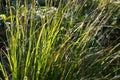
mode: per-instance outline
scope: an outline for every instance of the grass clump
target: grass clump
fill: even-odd
[[[64,0],[60,0],[58,7],[54,7],[47,3],[44,7],[40,7],[38,3],[36,7],[36,1],[34,0],[30,3],[26,0],[23,2],[16,0],[16,6],[14,11],[9,2],[8,3],[9,17],[5,20],[7,27],[7,36],[8,46],[9,50],[7,50],[7,57],[11,73],[10,73],[12,80],[30,80],[28,79],[35,80],[71,80],[88,79],[86,80],[93,79],[115,79],[119,78],[119,56],[120,36],[115,40],[117,43],[113,45],[109,43],[110,45],[106,46],[102,45],[111,39],[105,38],[106,34],[109,38],[111,36],[104,33],[109,30],[109,26],[113,25],[109,23],[118,15],[114,15],[115,12],[119,12],[119,6],[112,4],[112,1],[108,2],[103,2],[99,0],[97,1],[87,0],[79,2],[79,0],[75,2],[75,0],[67,0],[63,4]],[[4,67],[1,62],[0,66],[5,80],[10,79]],[[7,22],[11,23],[8,26]],[[104,26],[108,28],[106,30]],[[112,29],[114,29],[114,25],[113,27]],[[101,29],[105,29],[104,31]],[[119,26],[118,29],[119,31]]]

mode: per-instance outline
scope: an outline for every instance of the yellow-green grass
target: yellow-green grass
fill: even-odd
[[[14,12],[10,6],[10,2],[8,6],[10,16],[10,24],[7,30],[7,37],[9,50],[7,52],[7,57],[9,62],[12,78],[12,80],[76,80],[103,79],[107,79],[119,77],[119,65],[118,67],[119,60],[118,60],[120,51],[119,50],[113,54],[114,48],[115,50],[116,46],[119,46],[120,44],[115,45],[114,47],[110,46],[105,48],[101,45],[97,39],[95,38],[99,31],[103,25],[104,24],[106,24],[109,19],[113,14],[112,12],[116,11],[119,7],[109,4],[108,4],[101,2],[97,2],[97,7],[90,12],[87,17],[82,16],[83,7],[86,6],[87,1],[84,1],[84,4],[80,5],[78,4],[74,4],[73,0],[68,0],[66,5],[61,6],[62,4],[63,3],[59,3],[58,9],[57,7],[56,10],[43,18],[41,18],[36,15],[37,7],[35,5],[35,0],[32,1],[30,5],[29,3],[28,5],[27,0],[24,1],[24,7],[21,8],[20,1],[16,0],[16,8]],[[5,80],[8,80],[8,78],[5,70],[1,63],[0,65],[5,78]],[[115,66],[109,66],[112,65],[114,61],[116,61]],[[44,6],[49,10],[49,5]],[[74,22],[73,19],[77,20],[79,21]],[[65,16],[68,15],[69,12],[70,16]]]

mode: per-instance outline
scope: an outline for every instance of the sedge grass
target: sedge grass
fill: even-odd
[[[84,4],[80,6],[78,4],[78,8],[75,8],[75,4],[73,4],[72,0],[68,1],[66,5],[60,6],[62,5],[62,0],[60,0],[61,2],[60,2],[58,7],[55,12],[52,13],[52,15],[45,15],[45,17],[44,18],[36,17],[36,11],[37,9],[35,5],[35,0],[32,1],[31,4],[28,4],[27,0],[24,1],[24,6],[21,11],[21,8],[20,1],[16,0],[16,11],[14,12],[10,6],[10,1],[9,3],[10,17],[11,15],[10,22],[10,26],[7,31],[7,33],[8,45],[9,49],[7,53],[7,57],[9,62],[12,78],[12,80],[64,80],[68,80],[89,79],[102,79],[119,78],[119,67],[117,67],[117,65],[111,67],[110,65],[118,58],[119,51],[118,51],[114,53],[116,54],[112,55],[115,48],[119,46],[119,44],[111,48],[111,46],[104,48],[101,45],[98,40],[95,39],[95,36],[101,28],[104,22],[105,25],[109,19],[112,15],[112,12],[119,8],[115,6],[111,6],[109,10],[109,5],[98,3],[98,7],[90,13],[89,12],[88,17],[83,18],[84,15],[81,16],[83,10],[81,9],[86,5],[87,1],[88,0],[86,0]],[[7,76],[6,72],[1,63],[0,65],[4,76],[6,80],[9,79],[5,76]],[[74,23],[74,18],[78,18],[76,19],[82,18]],[[47,6],[51,6],[46,3],[46,8],[50,8]],[[67,13],[71,13],[69,17]],[[117,60],[118,62],[119,64],[119,60]],[[27,6],[30,5],[30,7]],[[15,16],[15,18],[12,17]],[[114,75],[116,76],[111,76]]]

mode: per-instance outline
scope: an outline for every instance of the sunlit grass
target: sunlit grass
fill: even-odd
[[[87,1],[82,5],[81,6],[74,3],[72,0],[68,1],[66,5],[60,6],[63,4],[59,2],[59,6],[52,12],[50,12],[50,8],[48,4],[46,2],[46,6],[43,9],[45,9],[45,12],[43,11],[39,8],[35,6],[35,0],[33,0],[30,5],[26,0],[25,0],[23,5],[25,6],[21,7],[20,2],[19,0],[16,0],[16,7],[15,11],[13,11],[9,4],[9,13],[11,17],[10,18],[10,24],[7,30],[7,34],[8,46],[9,50],[7,52],[7,57],[9,62],[12,78],[12,80],[27,80],[25,79],[32,80],[63,80],[92,79],[107,79],[120,77],[118,75],[119,68],[117,64],[120,62],[116,59],[119,58],[119,51],[117,51],[113,54],[114,51],[120,44],[115,45],[114,47],[110,46],[108,47],[104,47],[100,44],[99,40],[96,39],[96,37],[103,25],[106,24],[109,19],[112,15],[112,12],[116,11],[119,8],[115,6],[110,6],[102,3],[102,2],[97,4],[99,5],[94,9],[89,9],[93,12],[87,14],[87,18],[82,11],[84,11],[82,6],[85,6]],[[3,74],[6,80],[8,79],[7,74],[2,64],[0,64]],[[115,65],[116,66],[110,66],[114,61],[118,61]],[[44,17],[39,16],[42,14],[39,14],[44,12]],[[114,73],[115,77],[111,75],[113,75]],[[38,10],[40,9],[41,11],[41,12]]]

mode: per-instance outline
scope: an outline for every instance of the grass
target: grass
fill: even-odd
[[[26,0],[24,2],[23,7],[21,7],[20,2],[19,0],[16,0],[16,5],[15,12],[11,6],[10,8],[10,3],[8,3],[9,13],[10,14],[8,18],[5,22],[9,22],[10,24],[9,23],[6,35],[7,33],[8,46],[9,50],[7,50],[7,57],[9,62],[12,78],[12,80],[83,80],[81,79],[86,80],[94,79],[92,80],[101,79],[119,79],[120,68],[119,67],[119,57],[120,51],[115,49],[119,47],[120,43],[117,44],[113,46],[104,47],[101,44],[96,38],[97,35],[105,23],[106,25],[113,15],[113,13],[119,9],[119,7],[112,4],[107,4],[102,2],[97,2],[97,7],[92,7],[95,9],[89,8],[91,9],[85,9],[88,7],[85,7],[87,2],[89,2],[87,0],[83,2],[83,5],[78,5],[73,3],[75,2],[68,0],[66,5],[59,3],[59,7],[52,11],[53,7],[52,9],[47,5],[44,7],[35,6],[35,0],[32,1],[29,5]],[[0,66],[5,80],[8,80],[9,77],[2,63],[0,63]],[[39,16],[43,13],[44,17]],[[86,11],[87,10],[90,12],[86,13]]]

